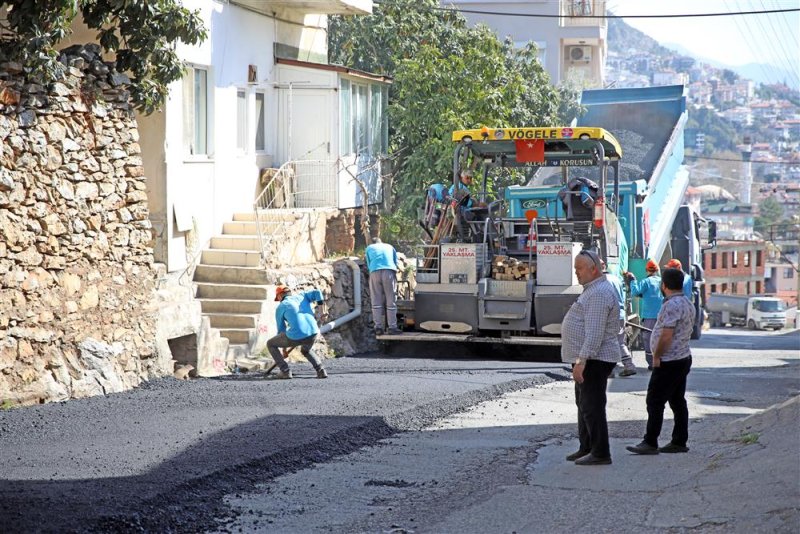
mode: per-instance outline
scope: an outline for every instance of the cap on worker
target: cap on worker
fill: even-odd
[[[649,259],[647,262],[646,267],[646,271],[649,272],[655,272],[659,271],[659,269],[658,265],[653,259]]]
[[[280,301],[284,294],[292,292],[291,291],[291,290],[288,286],[284,285],[279,285],[276,287],[275,296],[275,301]]]
[[[677,259],[672,258],[674,259],[671,259],[666,263],[664,267],[667,268],[671,268],[675,269],[682,270],[682,263]]]

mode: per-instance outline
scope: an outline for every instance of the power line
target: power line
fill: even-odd
[[[685,158],[704,160],[717,161],[723,161],[739,163],[746,163],[745,161],[737,159],[727,158],[719,158],[703,156],[691,155],[684,155]],[[773,165],[781,165],[800,166],[800,161],[797,162],[784,160],[774,161],[752,160],[748,163],[760,164]]]
[[[712,17],[747,15],[762,15],[774,13],[783,13],[800,12],[800,8],[793,8],[762,10],[755,10],[732,12],[700,13],[690,14],[633,15],[617,15],[613,14],[597,15],[577,15],[543,14],[512,12],[479,10],[467,9],[452,7],[432,7],[427,9],[438,11],[450,11],[463,13],[489,15],[522,17],[535,18],[555,18],[560,19],[565,18],[569,19],[573,18],[578,19],[648,19],[671,18],[689,18]],[[375,2],[373,3],[380,6],[384,2]]]

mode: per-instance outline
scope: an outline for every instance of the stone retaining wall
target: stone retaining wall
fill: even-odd
[[[0,64],[0,312],[0,402],[28,404],[119,391],[138,385],[144,379],[172,372],[170,357],[155,350],[155,311],[151,304],[155,281],[146,189],[137,127],[126,90],[127,76],[115,72],[101,60],[96,45],[66,49],[60,59],[66,70],[63,80],[48,85],[26,76],[18,64]]]

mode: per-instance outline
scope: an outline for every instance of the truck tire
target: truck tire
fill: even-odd
[[[695,317],[694,326],[691,334],[690,339],[697,340],[701,338],[703,325],[703,309],[700,304],[700,296],[698,291],[694,289],[694,299]]]
[[[752,319],[748,321],[747,325],[750,330],[756,330],[756,325],[755,323]]]

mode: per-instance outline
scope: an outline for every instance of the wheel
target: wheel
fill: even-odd
[[[756,329],[756,325],[754,321],[752,319],[750,320],[749,320],[747,324],[749,329],[751,330],[755,330]]]

